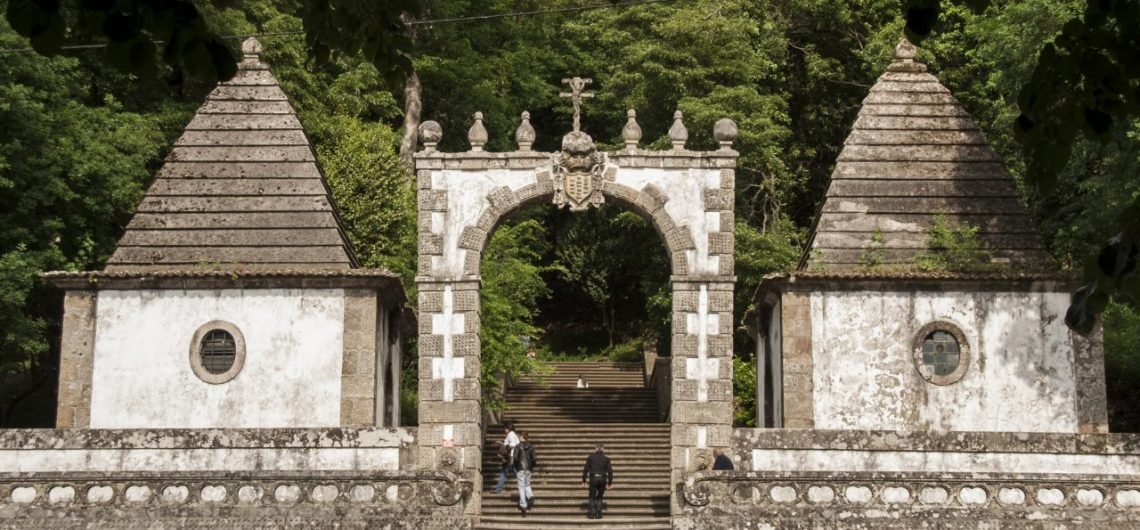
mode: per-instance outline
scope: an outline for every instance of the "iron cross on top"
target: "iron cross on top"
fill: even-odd
[[[561,97],[570,98],[572,102],[574,110],[573,123],[573,131],[580,131],[580,106],[582,98],[590,98],[594,97],[594,93],[590,92],[581,92],[585,87],[593,82],[591,78],[572,77],[562,79],[562,82],[569,85],[571,92],[563,92],[558,95]]]

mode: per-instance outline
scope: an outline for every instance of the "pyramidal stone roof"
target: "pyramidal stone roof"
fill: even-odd
[[[916,47],[904,39],[896,48],[893,62],[872,88],[842,149],[801,269],[845,270],[861,268],[869,250],[884,264],[908,264],[927,249],[929,231],[937,215],[944,215],[956,226],[974,226],[996,263],[1006,263],[1014,269],[1053,268],[1053,262],[1041,243],[1015,184],[964,108],[923,64],[915,62]]]
[[[337,270],[357,267],[357,262],[337,216],[331,195],[310,143],[295,112],[267,65],[258,60],[261,46],[254,38],[242,43],[243,59],[233,80],[221,83],[211,92],[169,154],[106,266],[106,271],[214,269],[219,270]]]

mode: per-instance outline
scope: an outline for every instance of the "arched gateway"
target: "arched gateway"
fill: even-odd
[[[580,211],[610,200],[647,218],[660,234],[671,257],[673,298],[672,379],[672,475],[707,464],[710,448],[730,445],[732,433],[732,325],[734,225],[734,172],[738,153],[731,148],[737,126],[727,118],[717,123],[714,131],[721,148],[715,151],[689,151],[684,145],[688,135],[679,112],[669,133],[674,148],[667,151],[647,151],[637,147],[640,131],[631,110],[623,135],[627,147],[615,152],[599,152],[590,136],[576,127],[563,138],[560,153],[542,153],[529,150],[535,134],[526,113],[516,135],[520,147],[512,152],[490,153],[481,149],[488,137],[479,112],[468,134],[471,147],[467,152],[444,153],[435,149],[443,133],[438,123],[426,122],[419,128],[423,149],[417,154],[419,255],[417,277],[420,317],[419,340],[419,464],[422,468],[455,471],[471,477],[479,492],[482,438],[481,421],[479,288],[481,255],[492,232],[503,217],[519,209],[546,201]]]

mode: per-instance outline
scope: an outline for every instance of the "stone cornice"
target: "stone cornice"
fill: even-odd
[[[336,289],[351,288],[378,289],[402,303],[404,299],[402,281],[397,274],[382,269],[349,269],[322,271],[261,270],[162,270],[140,271],[83,271],[77,272],[63,271],[47,272],[42,275],[47,281],[64,290],[124,290],[147,289],[263,289],[286,288]]]

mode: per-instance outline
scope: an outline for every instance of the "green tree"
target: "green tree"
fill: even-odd
[[[226,80],[235,75],[237,58],[217,27],[202,12],[232,4],[232,0],[166,0],[159,2],[142,0],[92,1],[68,0],[45,2],[34,0],[6,0],[6,19],[17,32],[28,39],[37,52],[48,56],[59,54],[66,44],[98,42],[107,44],[100,53],[103,60],[126,72],[145,77],[154,77],[160,73],[159,57],[167,66],[207,81]],[[390,0],[380,3],[357,0],[305,0],[300,2],[283,2],[303,23],[306,43],[311,55],[317,62],[324,63],[335,53],[362,57],[393,83],[399,82],[412,67],[406,55],[412,44],[407,35],[403,16],[417,14],[420,5],[414,0]]]
[[[9,54],[0,66],[0,148],[0,313],[0,426],[50,422],[50,407],[40,407],[33,413],[20,413],[16,406],[43,387],[54,388],[56,361],[50,353],[58,335],[58,296],[37,277],[40,271],[58,269],[85,270],[103,262],[112,250],[122,225],[141,198],[143,187],[167,145],[173,141],[170,124],[190,116],[175,103],[151,108],[146,101],[132,103],[132,110],[114,92],[122,80],[102,76],[98,69],[85,69],[80,58],[46,59],[33,54]],[[0,48],[19,48],[25,41],[0,22]],[[150,89],[169,96],[168,90],[150,85]]]
[[[539,337],[541,330],[534,325],[537,302],[549,294],[539,261],[548,244],[544,227],[538,220],[526,219],[516,222],[508,222],[499,227],[492,236],[483,257],[480,322],[481,326],[481,382],[483,390],[483,407],[488,410],[500,410],[504,405],[500,390],[502,382],[517,379],[524,375],[539,372],[537,361],[528,358],[522,337]]]

